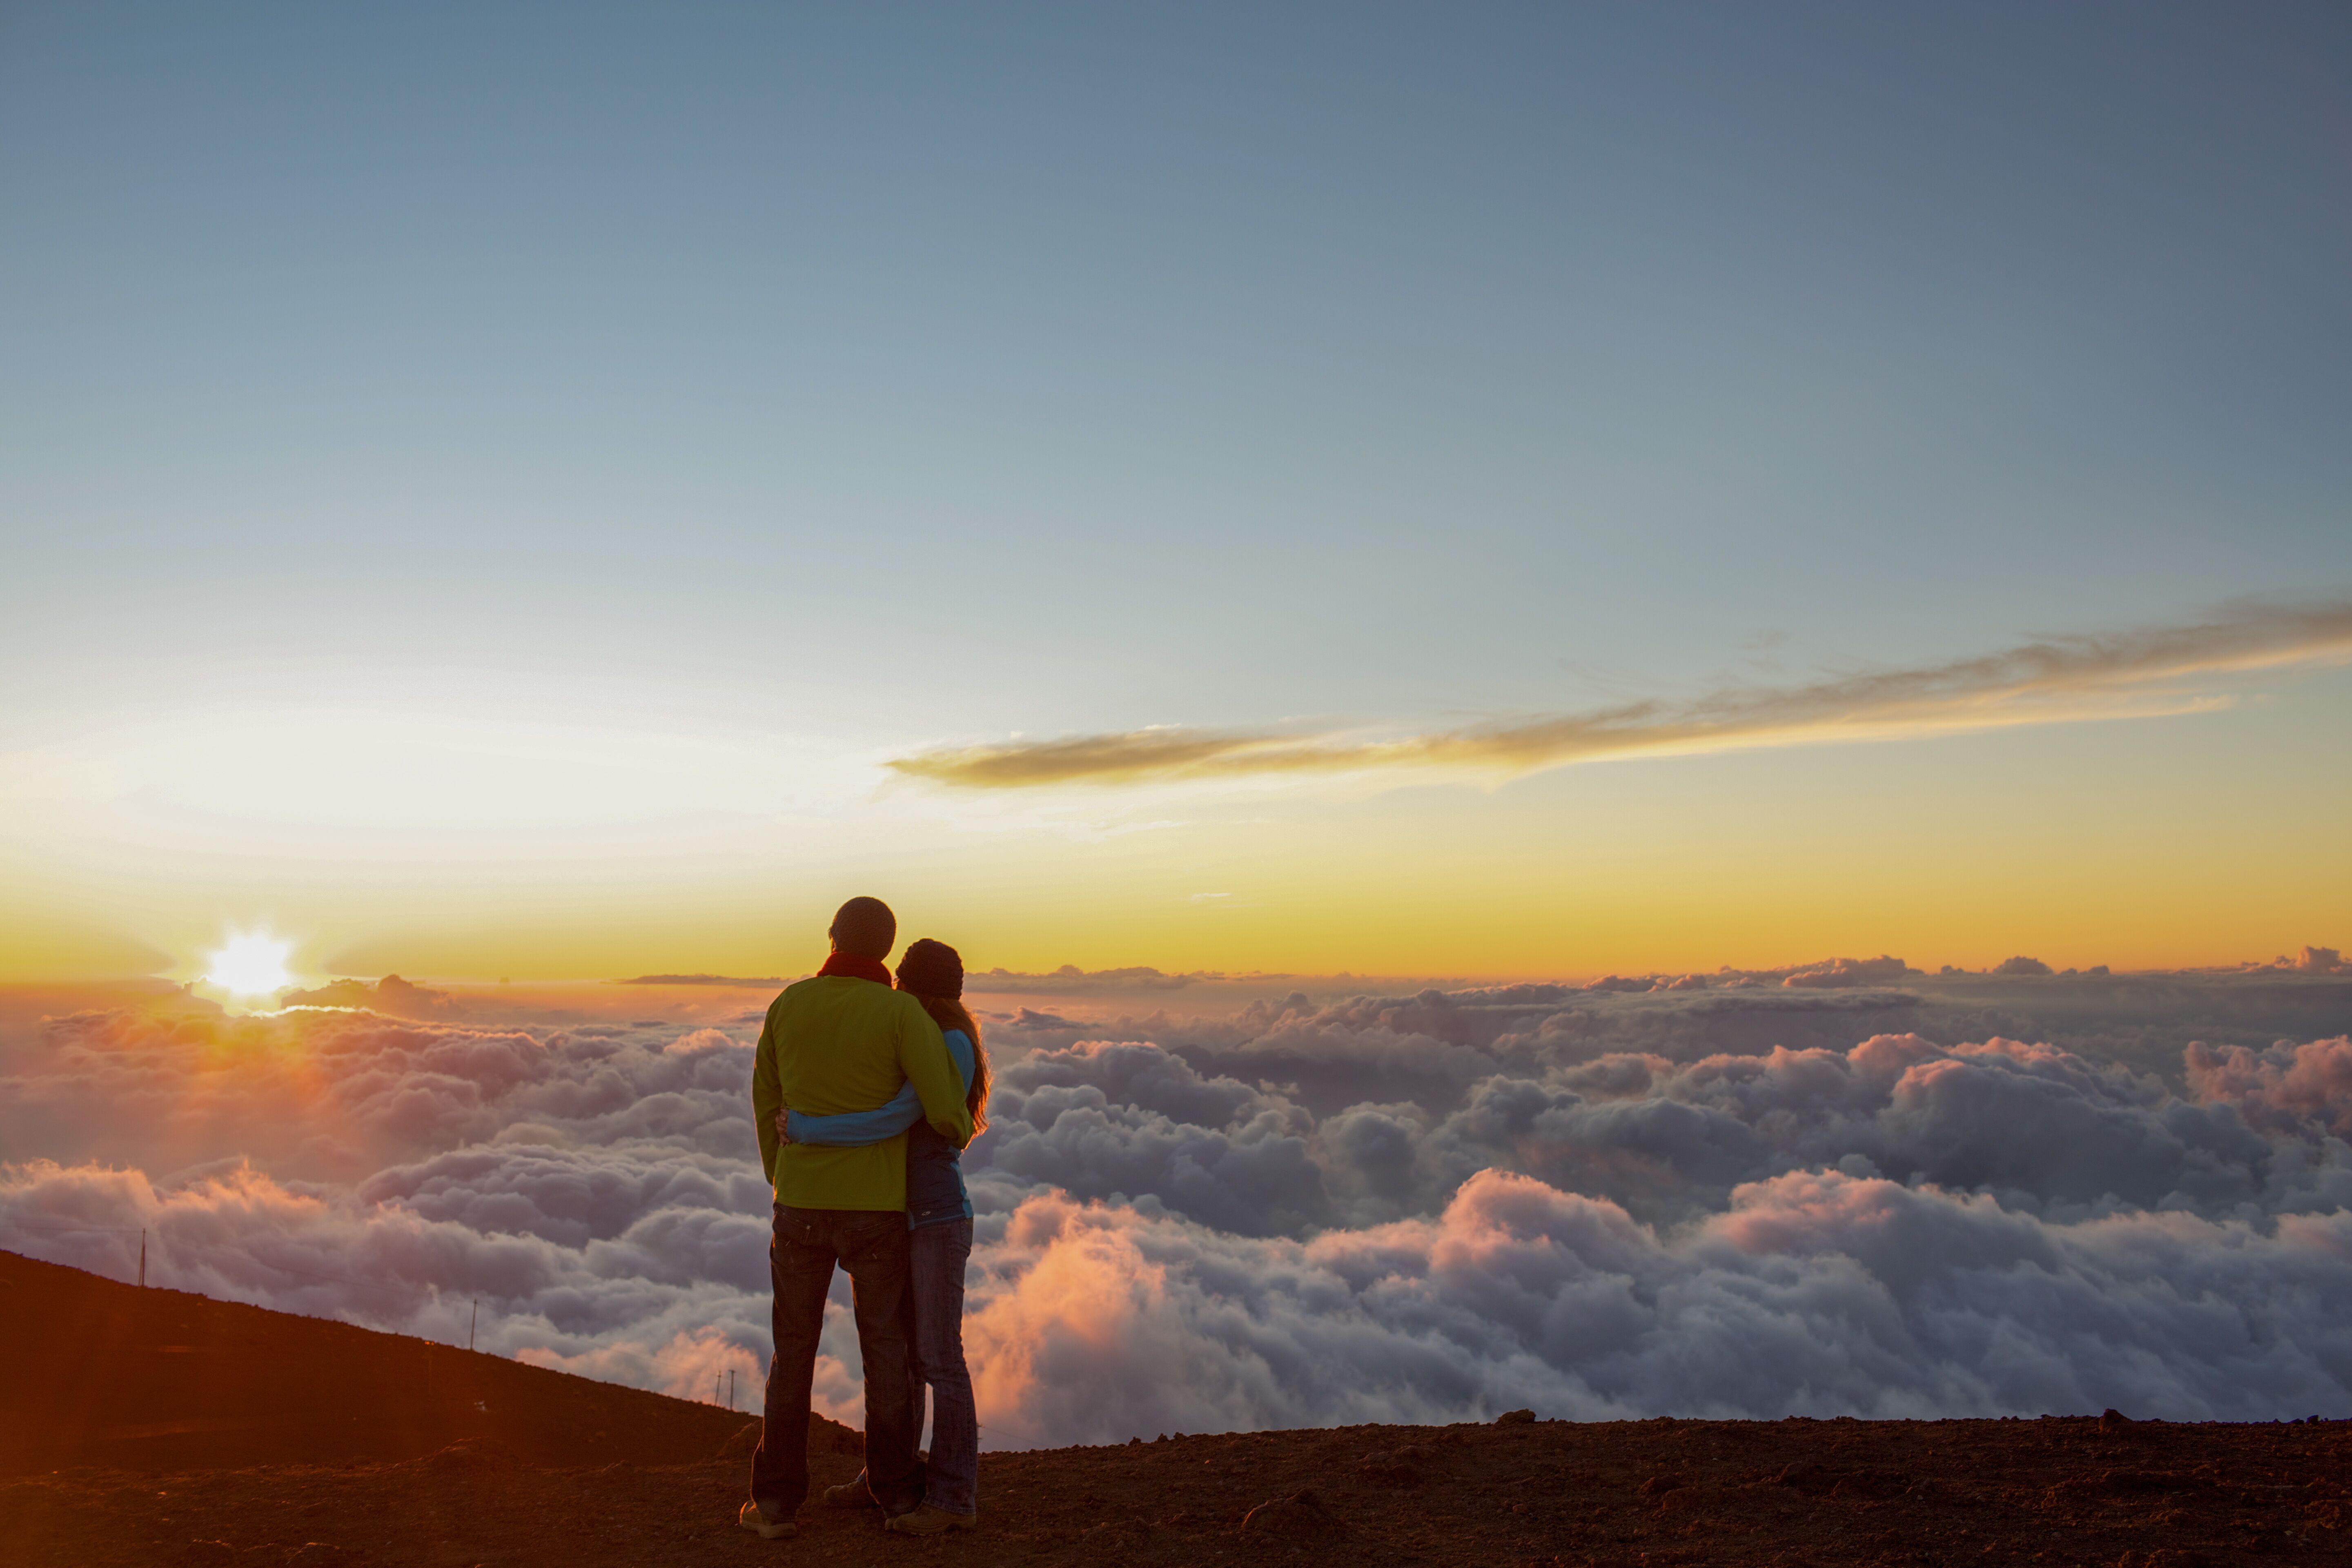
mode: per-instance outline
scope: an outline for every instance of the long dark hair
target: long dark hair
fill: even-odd
[[[962,1030],[972,1042],[976,1068],[967,1091],[967,1103],[973,1123],[974,1137],[987,1127],[987,1107],[992,1074],[980,1027],[961,998],[964,973],[961,958],[953,948],[929,938],[909,944],[897,969],[898,988],[914,996],[941,1030]]]

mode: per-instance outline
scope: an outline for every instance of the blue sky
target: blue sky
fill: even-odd
[[[856,753],[1161,724],[1440,723],[1966,657],[2045,634],[2175,623],[2239,595],[2340,595],[2352,582],[2352,392],[2344,371],[2352,317],[2352,18],[2332,6],[659,8],[16,5],[0,23],[0,506],[16,591],[0,647],[13,746],[215,711],[296,728],[322,702],[404,723],[509,710],[769,727]]]

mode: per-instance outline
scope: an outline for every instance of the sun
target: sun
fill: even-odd
[[[256,995],[274,993],[292,984],[285,962],[292,945],[261,933],[230,935],[225,946],[210,954],[210,967],[204,981],[236,995]]]

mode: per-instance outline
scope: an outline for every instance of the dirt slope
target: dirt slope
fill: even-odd
[[[528,1462],[556,1465],[685,1463],[710,1458],[745,1420],[714,1406],[611,1385],[412,1338],[168,1290],[138,1289],[84,1272],[0,1252],[0,1476],[83,1464],[142,1469],[416,1458],[467,1438],[494,1438]]]
[[[337,1432],[325,1406],[309,1428],[247,1427],[242,1455],[194,1452],[166,1464],[118,1458],[0,1480],[0,1541],[12,1565],[351,1564],[357,1568],[614,1568],[639,1564],[1094,1563],[1391,1563],[1410,1564],[2074,1563],[2134,1567],[2352,1562],[2352,1422],[2189,1426],[2091,1419],[1874,1423],[1853,1421],[1560,1423],[1266,1433],[982,1456],[982,1531],[935,1543],[884,1536],[874,1514],[808,1509],[797,1542],[763,1543],[732,1528],[752,1427],[723,1412],[491,1362],[475,1387],[511,1405],[510,1426],[407,1458],[328,1463],[296,1447],[257,1458],[273,1432]],[[733,1431],[730,1455],[670,1463],[578,1459],[582,1436],[529,1428],[604,1420],[602,1443],[644,1442],[612,1414],[667,1408],[677,1441]],[[34,1321],[11,1300],[0,1415],[19,1451],[30,1453],[15,1373],[35,1359],[14,1336]],[[269,1342],[334,1327],[205,1302],[251,1339],[249,1365]],[[854,1437],[813,1444],[818,1484],[847,1479],[858,1467]],[[413,1368],[415,1342],[369,1334],[335,1344]],[[72,1380],[47,1374],[50,1410]],[[26,1287],[10,1259],[3,1300]],[[193,1298],[176,1297],[165,1310],[197,1314]],[[121,1439],[81,1436],[79,1453]],[[429,1442],[430,1418],[402,1428]]]

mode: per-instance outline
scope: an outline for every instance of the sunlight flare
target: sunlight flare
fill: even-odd
[[[292,944],[258,932],[231,935],[224,946],[209,954],[209,966],[204,981],[238,996],[271,994],[293,984],[285,963]]]

